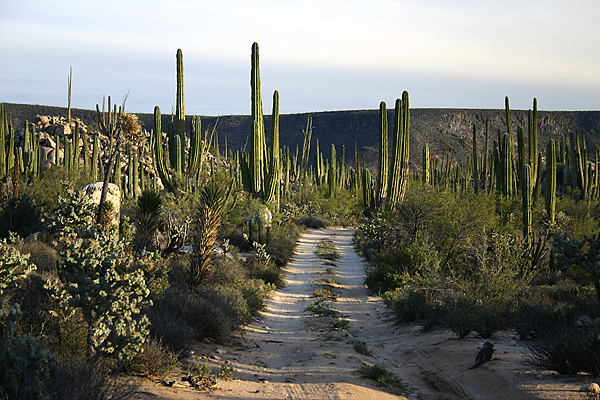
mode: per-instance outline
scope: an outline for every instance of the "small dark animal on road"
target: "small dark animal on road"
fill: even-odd
[[[475,363],[471,369],[475,368],[486,362],[491,360],[494,352],[494,344],[488,341],[486,341],[476,357],[475,362]]]

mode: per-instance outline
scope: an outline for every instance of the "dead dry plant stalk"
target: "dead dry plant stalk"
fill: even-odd
[[[218,231],[222,221],[221,213],[224,205],[225,198],[223,189],[215,183],[204,186],[200,194],[200,202],[198,228],[197,241],[195,250],[196,254],[191,263],[190,279],[192,288],[196,287],[210,274],[210,264],[212,260],[212,255],[218,235]]]

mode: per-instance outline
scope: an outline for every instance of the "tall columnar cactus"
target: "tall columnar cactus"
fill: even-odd
[[[317,138],[315,148],[315,164],[314,162],[315,170],[315,181],[318,186],[321,182],[322,177],[324,172],[322,170],[322,158],[320,150],[319,141]]]
[[[132,166],[131,191],[130,195],[134,198],[138,197],[139,187],[139,164],[138,157],[137,153],[134,153],[133,155]]]
[[[309,163],[310,157],[310,151],[312,136],[313,127],[312,124],[312,116],[308,115],[306,129],[303,129],[304,140],[303,141],[302,156],[300,166],[299,165],[300,170],[298,175],[301,181],[306,177],[308,170]]]
[[[258,45],[255,41],[252,46],[251,57],[251,76],[250,80],[251,92],[251,118],[253,122],[252,132],[251,169],[252,179],[254,184],[253,191],[255,195],[259,195],[261,191],[265,175],[265,171],[266,145],[262,104],[261,91],[261,85],[259,63],[259,49]]]
[[[263,156],[264,156],[263,149],[261,142],[261,128],[258,121],[254,120],[253,125],[252,138],[251,136],[250,170],[252,181],[252,194],[258,195],[261,193],[263,181],[263,167],[264,163]]]
[[[329,196],[331,198],[335,197],[337,190],[338,181],[337,176],[337,156],[335,146],[332,142],[331,147],[330,156],[330,160],[328,172],[328,176]]]
[[[374,210],[374,186],[372,176],[368,169],[364,168],[362,174],[363,203],[364,203],[365,210]]]
[[[517,128],[517,137],[518,151],[517,168],[518,172],[523,170],[523,166],[528,163],[526,158],[525,155],[526,154],[525,147],[524,130],[519,125]],[[531,163],[530,166],[531,168]]]
[[[280,168],[279,157],[280,159],[279,136],[279,96],[278,91],[275,91],[273,97],[272,125],[271,136],[271,146],[268,152],[270,157],[267,173],[267,181],[265,184],[263,201],[266,203],[272,202],[276,197],[279,188]]]
[[[6,153],[5,141],[6,139],[6,133],[8,130],[8,126],[4,109],[3,105],[0,102],[0,180],[4,179],[4,178],[8,172],[7,170]]]
[[[116,155],[115,166],[114,172],[113,183],[116,184],[119,189],[119,192],[123,193],[122,176],[121,156],[120,152]]]
[[[280,147],[279,142],[279,94],[277,90],[275,90],[273,96],[273,106],[271,122],[272,122],[271,129],[271,147],[268,155],[272,158],[274,156],[279,156],[279,151]]]
[[[72,161],[73,171],[77,174],[80,168],[80,159],[81,155],[80,144],[80,130],[79,123],[77,120],[75,124],[75,129],[72,136]]]
[[[522,172],[521,185],[522,200],[523,218],[523,239],[529,242],[531,238],[532,232],[532,175],[530,166],[528,164],[524,164]]]
[[[490,172],[489,157],[489,120],[490,119],[486,118],[485,131],[485,141],[483,157],[482,176],[482,187],[487,190],[488,187],[488,176]]]
[[[162,125],[160,108],[155,105],[154,112],[154,130],[153,134],[154,154],[155,166],[160,179],[166,189],[171,192],[174,192],[174,187],[171,182],[168,170],[166,166],[163,147],[162,136]]]
[[[512,153],[513,157],[515,153],[514,146],[514,139],[512,127],[510,110],[509,103],[509,99],[507,95],[505,98],[505,109],[507,128],[507,132],[509,136],[510,140],[509,142],[511,155]],[[513,160],[512,159],[513,163],[515,162],[514,158]],[[515,165],[514,164],[513,168],[517,166]]]
[[[279,158],[276,156],[272,156],[269,166],[269,172],[267,176],[267,181],[265,184],[264,195],[263,199],[264,203],[268,203],[272,202],[275,198],[279,181]]]
[[[379,158],[376,182],[376,202],[378,207],[383,204],[387,196],[389,162],[388,137],[389,134],[388,129],[388,124],[386,103],[381,100],[379,110]]]
[[[90,175],[93,181],[97,181],[98,177],[99,154],[99,139],[97,135],[95,135],[93,140],[92,157],[90,168]]]
[[[557,169],[556,150],[554,140],[550,140],[547,145],[546,158],[546,167],[545,190],[545,206],[548,217],[551,222],[555,222],[556,192]]]
[[[423,147],[422,156],[422,179],[423,183],[430,183],[430,157],[429,148],[427,143],[425,143]]]
[[[536,181],[534,185],[537,185],[537,170],[542,167],[537,163],[539,150],[538,145],[537,109],[537,100],[535,97],[533,100],[533,111],[529,109],[528,116],[528,125],[529,147],[529,162],[532,169],[532,174]]]
[[[342,152],[340,160],[339,168],[338,179],[337,185],[339,189],[346,187],[346,184],[348,180],[346,174],[347,176],[346,167],[346,156],[345,145],[342,145]]]
[[[202,140],[201,131],[201,118],[198,116],[192,116],[191,120],[190,141],[190,146],[188,160],[186,170],[188,176],[192,176],[198,173],[202,168],[205,152],[208,145]]]
[[[395,119],[393,135],[392,155],[389,178],[386,208],[391,209],[397,204],[402,202],[405,193],[409,175],[409,132],[410,120],[409,97],[408,92],[404,91],[402,95],[402,99],[397,99],[395,106]]]
[[[515,184],[514,186],[513,167],[513,159],[512,148],[510,144],[510,136],[506,133],[503,138],[503,142],[501,158],[502,191],[504,195],[508,197],[512,197],[514,190]]]
[[[175,133],[181,138],[180,147],[184,155],[185,153],[185,138],[186,134],[185,125],[185,112],[184,91],[183,57],[182,50],[178,48],[176,55],[176,78],[177,82],[176,101],[176,110]],[[176,169],[183,168],[183,164],[184,160],[180,160],[181,164]]]
[[[477,142],[477,134],[476,127],[477,126],[473,125],[473,154],[472,158],[473,172],[472,170],[473,181],[474,193],[478,193],[480,183],[479,178],[479,169],[478,165],[479,163],[478,159]]]
[[[8,134],[9,132],[8,148],[6,162],[6,167],[7,175],[12,170],[14,170],[15,166],[15,131],[11,124],[9,128]]]

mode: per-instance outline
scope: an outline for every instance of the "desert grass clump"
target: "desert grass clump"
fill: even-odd
[[[353,349],[360,354],[367,356],[372,356],[372,352],[369,350],[367,345],[364,341],[356,340],[353,345]]]
[[[331,261],[335,261],[341,257],[341,255],[331,240],[324,239],[322,242],[317,245],[317,249],[315,250],[315,254],[320,258],[325,259]]]
[[[337,294],[333,293],[330,289],[326,288],[321,288],[319,289],[315,289],[312,295],[312,297],[313,297],[324,300],[325,301],[331,301],[335,302],[337,300],[338,296]]]
[[[161,340],[151,339],[142,344],[142,351],[135,354],[133,358],[128,362],[127,369],[131,371],[143,374],[147,376],[156,377],[163,377],[177,370],[180,366],[178,359],[178,354],[171,351],[163,345]]]
[[[358,371],[362,377],[376,382],[390,392],[396,394],[401,394],[406,392],[407,388],[396,375],[382,366],[378,365],[365,365],[358,370]]]

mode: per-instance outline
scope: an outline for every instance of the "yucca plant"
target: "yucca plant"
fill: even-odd
[[[134,222],[136,226],[136,230],[134,240],[134,248],[136,251],[151,250],[156,237],[156,234],[162,222],[162,199],[157,191],[150,190],[146,190],[141,193],[137,200],[137,204],[136,213],[134,217]]]
[[[203,187],[199,195],[200,202],[198,220],[198,228],[193,260],[190,264],[190,286],[195,289],[209,274],[212,255],[218,235],[218,231],[222,221],[221,213],[225,202],[225,195],[223,190],[217,183],[212,183]]]

